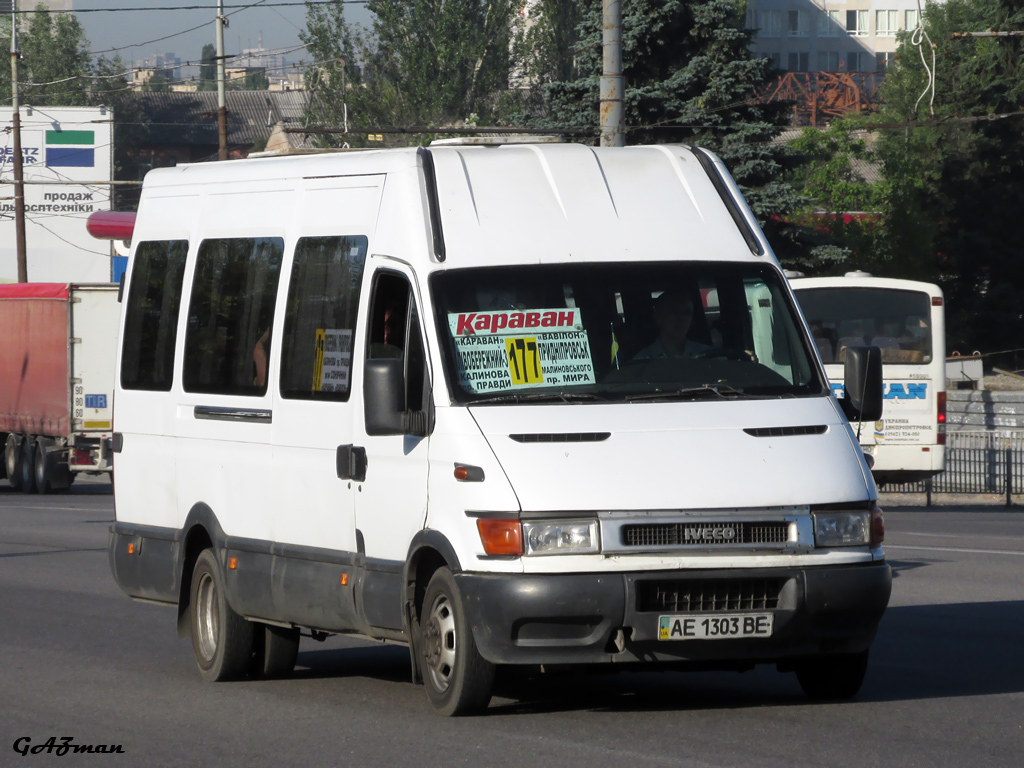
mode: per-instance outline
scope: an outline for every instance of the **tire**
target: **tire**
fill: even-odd
[[[52,462],[48,462],[46,449],[53,443],[43,438],[40,438],[36,441],[34,453],[34,480],[37,491],[41,494],[45,494],[50,493],[53,489]]]
[[[852,698],[859,692],[866,674],[868,659],[868,650],[859,653],[847,654],[825,655],[802,661],[796,667],[797,678],[806,696],[813,700],[843,700]]]
[[[35,481],[34,461],[35,455],[35,441],[30,435],[26,435],[22,441],[21,448],[20,477],[20,484],[22,492],[28,494],[35,493],[37,489]]]
[[[300,634],[298,628],[288,628],[256,623],[253,628],[254,636],[253,651],[249,670],[250,676],[256,679],[273,679],[287,677],[293,672],[299,650]]]
[[[232,610],[227,601],[225,591],[225,578],[211,548],[200,553],[193,572],[190,597],[190,610],[192,643],[200,674],[205,680],[213,682],[242,679],[248,671],[253,649],[253,625]]]
[[[490,700],[496,668],[480,656],[464,611],[461,596],[451,571],[442,567],[433,574],[426,589],[420,617],[418,643],[423,681],[429,701],[437,712],[443,716],[470,714],[485,710]]]
[[[21,486],[21,438],[17,435],[13,433],[7,435],[4,451],[4,461],[8,480],[11,486],[15,490],[19,490]]]

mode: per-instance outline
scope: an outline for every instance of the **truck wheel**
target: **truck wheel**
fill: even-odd
[[[796,675],[805,695],[814,700],[839,700],[851,698],[857,694],[861,687],[865,677],[868,659],[868,650],[859,653],[847,654],[824,655],[800,662],[796,667]]]
[[[436,711],[444,716],[476,713],[486,708],[489,702],[496,668],[480,656],[464,611],[459,590],[449,568],[441,568],[434,573],[427,586],[419,628],[420,632],[419,642],[422,675],[428,698]]]
[[[34,481],[37,489],[40,494],[47,494],[53,490],[53,479],[51,466],[47,454],[47,448],[52,445],[52,441],[44,438],[40,438],[36,441],[34,453]]]
[[[20,483],[22,492],[29,494],[36,492],[34,465],[35,452],[35,441],[31,435],[26,435],[22,441],[21,449],[20,474]]]
[[[254,623],[254,644],[250,672],[251,677],[259,679],[272,679],[286,677],[292,673],[297,659],[301,632],[296,628],[286,628],[264,624]]]
[[[9,433],[5,442],[4,455],[4,462],[6,469],[8,481],[14,490],[18,490],[21,486],[21,437],[13,433]]]
[[[192,643],[200,673],[204,679],[212,682],[234,680],[244,677],[248,670],[253,648],[253,625],[233,611],[228,604],[225,593],[225,580],[211,548],[200,553],[193,572],[190,603]]]

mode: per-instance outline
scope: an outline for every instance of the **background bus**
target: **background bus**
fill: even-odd
[[[937,285],[922,282],[872,277],[860,271],[842,277],[798,278],[791,281],[836,396],[841,397],[846,346],[871,345],[881,348],[884,379],[884,407],[881,421],[853,425],[865,452],[873,458],[873,474],[878,484],[920,481],[941,472],[944,467],[946,412],[945,343],[943,294]]]

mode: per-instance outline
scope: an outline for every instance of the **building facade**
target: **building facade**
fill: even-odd
[[[801,72],[878,72],[884,71],[897,49],[897,32],[916,29],[920,22],[920,8],[925,7],[916,0],[747,0],[747,26],[758,31],[751,47],[756,55],[771,58],[776,67],[782,70]]]
[[[72,0],[0,0],[0,14],[10,14],[16,5],[19,11],[23,11],[32,10],[41,5],[53,11],[69,11],[73,10],[73,4]]]

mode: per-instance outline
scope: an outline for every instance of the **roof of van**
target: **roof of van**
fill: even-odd
[[[435,167],[438,204],[447,256],[445,266],[568,260],[574,261],[695,259],[775,261],[749,209],[741,201],[738,214],[753,228],[764,256],[754,255],[708,173],[690,148],[674,145],[597,148],[574,144],[516,144],[497,146],[436,146],[429,149]],[[152,189],[166,185],[272,181],[279,179],[410,172],[422,164],[415,148],[276,157],[181,166],[150,172],[145,187]],[[736,186],[716,157],[730,189]]]

